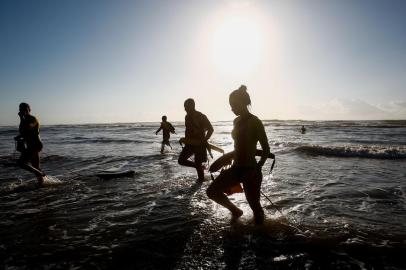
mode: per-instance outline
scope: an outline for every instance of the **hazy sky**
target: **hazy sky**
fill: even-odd
[[[17,106],[22,100],[31,104],[33,114],[38,116],[43,124],[157,121],[165,113],[171,121],[184,119],[183,101],[190,96],[196,100],[197,109],[205,113],[212,120],[229,120],[234,118],[228,103],[228,94],[242,84],[246,84],[252,100],[252,112],[264,119],[406,119],[406,1],[341,0],[333,1],[225,1],[215,0],[189,1],[101,1],[63,0],[37,1],[2,0],[0,6],[0,125],[18,124]]]

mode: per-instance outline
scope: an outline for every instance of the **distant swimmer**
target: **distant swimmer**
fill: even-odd
[[[186,112],[185,121],[185,141],[193,141],[193,144],[186,143],[180,154],[178,161],[179,165],[185,166],[192,167],[196,169],[198,176],[198,181],[204,181],[204,169],[202,163],[207,161],[207,152],[206,152],[208,141],[214,131],[212,126],[206,115],[200,112],[195,110],[195,103],[193,99],[189,98],[184,103],[184,107]],[[189,158],[194,154],[194,162],[190,161]]]
[[[21,152],[21,155],[18,161],[18,165],[24,169],[28,170],[30,172],[34,173],[38,180],[38,184],[41,186],[43,185],[45,173],[40,169],[40,159],[39,154],[43,147],[40,137],[39,133],[40,125],[38,119],[34,116],[30,114],[31,110],[29,104],[25,103],[21,103],[19,106],[19,112],[18,114],[20,118],[19,135],[15,137],[17,147],[17,151]]]
[[[306,133],[306,129],[303,124],[301,128],[301,133],[304,134]]]
[[[167,118],[166,116],[162,116],[162,121],[160,126],[156,132],[156,136],[162,129],[163,133],[163,140],[161,146],[161,151],[159,152],[163,153],[165,145],[169,146],[172,150],[169,139],[170,139],[170,133],[175,133],[175,129],[171,123],[167,122]]]
[[[243,215],[243,211],[230,201],[225,193],[230,194],[230,190],[242,183],[246,198],[253,213],[256,224],[262,224],[264,220],[264,212],[260,203],[260,191],[262,179],[262,167],[270,154],[270,150],[266,133],[262,122],[254,115],[249,112],[248,106],[252,104],[246,86],[242,85],[240,88],[232,92],[229,97],[229,102],[232,110],[237,117],[234,121],[234,127],[231,134],[234,141],[234,162],[231,168],[222,171],[218,177],[211,183],[207,190],[208,197],[229,210],[235,218]],[[258,163],[255,158],[257,150],[257,142],[261,144],[262,151],[260,159]]]

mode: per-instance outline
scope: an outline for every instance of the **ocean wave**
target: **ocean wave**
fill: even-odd
[[[62,155],[51,154],[49,155],[44,155],[41,159],[42,162],[60,162],[64,161],[64,162],[68,161],[81,160],[81,158],[73,157],[74,156]]]
[[[387,147],[379,146],[332,146],[310,145],[296,147],[295,151],[311,155],[318,155],[336,157],[356,157],[365,158],[388,159],[406,159],[406,147],[402,146]]]
[[[89,138],[78,136],[76,137],[71,138],[73,139],[68,139],[63,142],[78,144],[88,144],[97,143],[95,144],[111,143],[124,144],[129,143],[133,144],[146,143],[150,143],[150,141],[139,140],[131,139],[123,139],[103,138],[102,137],[96,138]]]
[[[383,129],[402,128],[406,128],[406,120],[393,120],[371,121],[313,121],[291,120],[286,121],[280,120],[264,120],[263,122],[264,126],[285,127],[288,129],[298,127],[304,125],[313,129],[326,129],[349,128],[368,128]]]
[[[275,141],[271,141],[270,144],[271,146],[278,147],[294,147],[298,145],[298,143],[292,142],[285,142]]]
[[[0,128],[0,136],[13,136],[13,137],[17,135],[18,135],[18,127],[16,128]]]

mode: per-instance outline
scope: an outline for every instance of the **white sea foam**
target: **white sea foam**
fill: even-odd
[[[61,184],[64,182],[62,181],[56,177],[48,175],[47,174],[44,178],[44,185],[46,186],[50,185],[49,186]]]
[[[296,151],[312,155],[318,155],[340,157],[356,157],[367,158],[390,159],[402,159],[406,158],[406,146],[395,146],[397,147],[383,146],[333,146],[311,145],[305,145],[296,148]]]

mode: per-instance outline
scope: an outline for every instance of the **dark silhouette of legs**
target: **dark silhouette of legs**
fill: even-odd
[[[196,154],[195,157],[195,161],[193,162],[189,160],[190,157],[195,154],[191,148],[187,146],[185,146],[180,154],[180,155],[178,159],[178,163],[183,166],[191,167],[196,169],[198,175],[198,179],[199,181],[203,181],[204,179],[204,169],[202,166],[202,162],[199,162],[196,157]]]
[[[238,217],[242,215],[243,211],[233,204],[224,193],[224,191],[236,184],[240,182],[239,181],[231,169],[224,171],[211,183],[206,192],[208,197],[217,203],[225,207],[231,212],[233,216]]]
[[[204,168],[201,162],[196,162],[195,160],[195,166],[198,176],[198,180],[202,182],[203,180],[204,182]]]
[[[191,167],[195,168],[195,163],[189,160],[189,158],[194,154],[192,153],[187,151],[183,151],[183,149],[178,159],[178,163],[183,166]]]
[[[27,151],[23,153],[17,162],[17,163],[20,167],[32,173],[37,177],[39,185],[42,185],[44,181],[43,177],[45,176],[45,173],[41,171],[40,167],[40,163],[39,152]]]
[[[243,212],[229,200],[225,193],[228,190],[232,187],[242,182],[244,188],[244,192],[249,205],[253,212],[256,225],[263,224],[264,218],[264,212],[260,203],[260,190],[262,179],[262,173],[254,169],[242,169],[230,168],[230,169],[222,171],[220,175],[216,178],[208,188],[206,192],[209,198],[228,209],[229,209],[232,214],[237,217],[241,216]]]
[[[245,195],[250,207],[252,210],[254,215],[255,223],[259,225],[263,223],[264,219],[264,212],[260,203],[260,191],[262,180],[262,173],[258,171],[254,170],[245,175],[244,179],[243,184]]]

